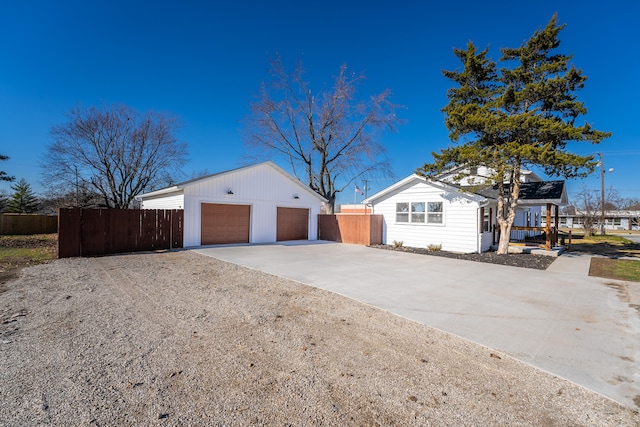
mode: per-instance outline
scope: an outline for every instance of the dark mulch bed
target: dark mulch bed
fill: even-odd
[[[458,259],[479,262],[542,270],[546,270],[553,262],[557,258],[548,256],[525,254],[513,254],[499,255],[494,252],[474,253],[467,254],[442,251],[430,251],[426,248],[402,247],[395,247],[392,245],[372,245],[371,247],[375,248],[420,254]]]

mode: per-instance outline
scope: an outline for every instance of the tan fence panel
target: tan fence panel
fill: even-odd
[[[43,234],[57,233],[58,218],[54,215],[24,214],[9,213],[0,214],[0,234],[7,235],[20,235]]]
[[[182,247],[184,218],[182,210],[130,210],[108,209],[60,209],[59,242],[59,257],[90,256],[119,253],[144,251]]]
[[[383,215],[369,215],[339,214],[337,215],[319,215],[318,219],[319,239],[339,242],[344,243],[357,244],[369,246],[382,243],[382,237]]]

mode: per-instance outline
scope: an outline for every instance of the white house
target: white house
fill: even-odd
[[[216,244],[243,243],[266,243],[287,240],[317,240],[317,218],[322,205],[326,200],[271,161],[266,162],[218,173],[189,181],[159,190],[140,195],[142,209],[184,209],[184,247]]]
[[[427,247],[431,245],[440,245],[442,250],[467,253],[488,251],[495,242],[494,226],[496,222],[497,202],[495,190],[491,188],[475,193],[449,182],[438,180],[429,180],[424,177],[414,174],[367,198],[363,202],[372,206],[373,214],[383,214],[383,243],[389,244],[401,240],[405,246],[418,247]],[[556,205],[566,203],[566,194],[564,181],[543,182],[534,174],[523,174],[518,206],[514,225],[526,227],[541,227],[541,206],[548,203]]]
[[[489,211],[495,212],[496,203],[493,199],[477,194],[465,192],[454,186],[440,181],[431,181],[421,176],[414,174],[367,198],[363,202],[372,205],[373,214],[383,214],[383,243],[387,244],[402,241],[404,246],[417,247],[426,247],[430,245],[441,245],[442,250],[467,253],[488,251],[493,242],[491,222],[484,223],[485,219],[490,222],[492,216]]]

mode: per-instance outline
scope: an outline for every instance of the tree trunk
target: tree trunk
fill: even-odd
[[[500,237],[497,254],[503,255],[508,253],[511,229],[516,215],[517,203],[519,197],[520,181],[520,162],[518,160],[510,172],[509,180],[510,192],[507,207],[506,218],[504,217],[505,199],[505,189],[504,182],[499,183],[498,211],[497,220],[500,227]]]
[[[500,237],[497,251],[495,252],[498,254],[508,254],[508,251],[510,239],[510,234],[512,226],[512,222],[513,221],[509,222],[508,221],[500,224]]]
[[[336,199],[335,195],[331,197],[326,197],[328,201],[326,204],[326,213],[329,214],[334,214],[335,210],[335,203]]]

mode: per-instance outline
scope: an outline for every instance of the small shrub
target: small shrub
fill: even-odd
[[[440,244],[429,244],[427,247],[428,251],[433,252],[441,251],[442,247],[442,245]]]
[[[403,246],[403,241],[398,241],[394,240],[393,243],[394,248],[402,248]]]

